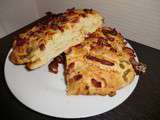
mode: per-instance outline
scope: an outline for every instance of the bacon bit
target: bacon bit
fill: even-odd
[[[33,31],[29,31],[28,34],[29,36],[33,36],[34,34],[34,32]]]
[[[49,14],[51,15],[47,15],[47,18],[44,22],[43,20],[43,24],[45,24],[49,22],[53,20],[53,17],[54,19],[57,14],[51,14],[53,15]],[[45,21],[46,23],[44,23]]]
[[[105,65],[113,66],[115,64],[107,60],[97,58],[93,56],[87,55],[89,56],[86,56],[87,59],[98,62]]]
[[[96,37],[97,40],[108,40],[104,37]]]
[[[40,44],[39,47],[42,52],[45,48],[45,45],[44,44]]]
[[[115,28],[110,30],[104,29],[102,31],[104,35],[106,35],[110,34],[115,36],[115,35],[119,34],[118,33]]]
[[[136,56],[134,54],[134,50],[128,47],[124,47],[123,50],[129,54],[131,56]]]
[[[131,57],[129,60],[131,63],[137,75],[139,75],[145,73],[146,71],[147,66],[146,65],[142,63],[138,63],[135,59],[134,57]]]
[[[69,21],[69,20],[66,16],[62,16],[64,17],[61,17],[61,22],[63,22],[64,23]]]
[[[75,65],[75,63],[73,62],[69,64],[66,70],[66,74],[70,73],[71,72]]]
[[[117,32],[115,28],[111,31],[112,36],[113,35],[117,35]]]
[[[53,60],[48,66],[50,72],[55,73],[55,74],[58,73],[58,62],[56,62]]]
[[[91,50],[96,50],[97,48],[97,46],[90,45],[90,50],[93,51]]]
[[[23,38],[18,38],[16,41],[16,46],[23,46],[27,41],[28,40],[24,38],[22,39]]]
[[[104,42],[100,40],[98,40],[97,43],[98,46],[104,46]]]
[[[112,42],[113,40],[114,42],[114,38],[110,36],[106,35],[106,39]]]
[[[96,36],[96,35],[92,33],[88,33],[86,39],[89,38],[95,38]]]
[[[111,91],[108,95],[111,97],[115,96],[116,95],[116,91]]]
[[[89,86],[87,84],[85,87],[86,90],[89,90]]]
[[[35,32],[42,32],[45,28],[46,30],[46,25],[39,24],[39,29]]]
[[[74,7],[70,9],[67,9],[68,16],[69,15],[74,15],[75,13],[75,8]]]
[[[64,32],[64,27],[62,26],[58,26],[58,29],[62,32]]]
[[[79,21],[79,17],[75,17],[73,18],[72,18],[71,22],[74,23],[78,23]]]
[[[59,29],[58,26],[57,26],[53,25],[55,26],[50,26],[50,28],[54,30],[58,30]]]
[[[100,48],[104,46],[92,45],[90,45],[90,49],[92,52],[92,50],[96,52],[101,49],[103,48]]]
[[[106,39],[100,39],[102,40],[98,40],[97,43],[98,46],[102,46],[111,47],[111,46],[107,41]]]
[[[97,81],[96,79],[92,78],[91,81],[94,86],[95,87],[100,88],[101,86],[101,82]]]
[[[67,15],[66,17],[64,14],[57,14],[54,18],[53,20],[55,20],[55,22],[63,22],[63,23],[68,21]]]
[[[85,45],[79,44],[75,45],[74,47],[79,49],[83,47]]]
[[[50,32],[45,32],[45,35],[48,35],[49,33]]]
[[[34,50],[32,47],[29,47],[29,49],[28,47],[26,51],[28,55],[29,54]]]
[[[58,73],[58,64],[60,63],[61,64],[65,64],[65,57],[63,53],[62,54],[53,59],[53,61],[48,65],[49,71],[54,73]]]
[[[50,26],[51,28],[51,29],[57,30],[61,30],[59,31],[64,32],[64,26],[54,25]]]
[[[71,47],[65,51],[66,54],[70,54],[72,52],[72,48]]]
[[[73,69],[75,65],[75,63],[73,62],[69,64],[68,67],[68,71],[70,71],[70,69]]]
[[[85,17],[88,16],[84,13],[80,13],[79,16]]]
[[[73,79],[69,79],[68,82],[70,84],[71,84],[75,81]]]
[[[117,50],[112,47],[110,47],[110,50],[113,52],[117,52]]]
[[[65,60],[64,61],[64,56],[62,54],[60,55],[55,58],[54,57],[54,61],[56,61],[58,63],[63,64]]]
[[[83,9],[84,12],[89,13],[93,13],[93,9]]]
[[[79,81],[83,76],[80,74],[76,75],[72,78],[76,81]]]
[[[140,64],[135,60],[136,59],[132,57],[128,60],[130,61],[132,65],[136,66]]]
[[[46,32],[45,34],[49,36],[56,34],[53,32]]]

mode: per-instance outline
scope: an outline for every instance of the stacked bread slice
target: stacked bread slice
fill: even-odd
[[[135,74],[136,74],[132,65],[130,61],[130,59],[134,59],[134,51],[130,48],[126,46],[126,41],[125,43],[124,39],[121,34],[116,31],[115,29],[109,28],[100,28],[95,32],[89,35],[84,41],[77,45],[72,47],[68,50],[65,52],[66,56],[66,67],[65,71],[67,86],[67,91],[68,95],[102,95],[111,95],[109,96],[115,95],[116,91],[121,88],[129,84],[134,78]]]
[[[85,36],[88,34],[93,32],[98,28],[102,26],[102,21],[103,19],[101,15],[97,12],[91,9],[82,9],[84,10],[76,9],[72,8],[67,10],[63,13],[57,14],[50,14],[49,17],[48,21],[44,24],[40,24],[35,26],[26,32],[19,35],[16,39],[13,44],[13,49],[10,58],[11,61],[16,64],[24,64],[26,65],[28,69],[34,69],[40,67],[45,64],[51,59],[57,56],[65,50],[72,46],[77,44],[83,41]]]

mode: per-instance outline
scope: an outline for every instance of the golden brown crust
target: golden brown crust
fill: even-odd
[[[134,79],[135,73],[134,69],[130,61],[130,58],[134,56],[134,51],[130,48],[126,47],[126,43],[123,38],[121,34],[116,31],[115,29],[105,27],[99,29],[95,32],[91,34],[80,44],[72,47],[68,50],[66,52],[66,69],[65,69],[67,85],[67,94],[70,95],[80,95],[78,94],[87,95],[107,95],[111,96],[115,95],[117,90],[127,85]]]
[[[42,23],[35,26],[24,33],[19,34],[13,43],[13,50],[10,56],[10,60],[15,64],[27,64],[27,65],[29,69],[33,69],[41,66],[41,65],[46,63],[52,56],[52,55],[48,56],[44,56],[46,55],[46,53],[50,52],[50,49],[54,51],[54,47],[59,47],[55,49],[56,53],[55,56],[53,55],[55,58],[59,53],[60,55],[59,51],[62,52],[67,48],[69,48],[69,45],[63,45],[68,47],[64,48],[63,46],[63,50],[58,50],[62,48],[60,48],[60,39],[62,40],[61,36],[67,36],[67,32],[73,30],[73,29],[78,30],[74,32],[76,33],[70,32],[74,34],[73,35],[69,34],[74,37],[77,37],[79,33],[80,34],[82,35],[79,35],[81,39],[88,33],[96,30],[96,28],[100,27],[102,22],[102,17],[96,11],[89,9],[82,9],[82,10],[71,8],[73,9],[67,9],[64,13],[58,14],[47,13],[48,15],[47,20],[45,20],[42,25]],[[89,26],[78,25],[78,24],[82,24],[84,20],[85,20],[93,24],[95,24],[95,27],[90,29],[86,28]],[[77,42],[81,42],[78,40],[75,43],[75,41],[68,44],[73,45]],[[59,44],[54,46],[51,44],[55,43]],[[71,36],[71,39],[69,42],[73,39]],[[48,48],[52,46],[53,48]],[[49,52],[44,52],[47,51]]]

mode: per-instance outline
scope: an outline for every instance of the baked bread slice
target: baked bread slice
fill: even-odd
[[[66,51],[65,52],[66,56],[66,60],[65,75],[67,86],[67,94],[70,95],[108,95],[112,96],[115,95],[117,90],[126,86],[130,83],[131,83],[134,78],[136,73],[134,69],[133,65],[131,61],[132,60],[137,63],[135,59],[134,51],[130,48],[126,46],[126,42],[124,40],[123,36],[114,29],[108,27],[104,27],[99,29],[95,32],[91,34],[81,43],[77,45],[72,47]]]
[[[26,32],[19,35],[15,40],[13,44],[13,49],[10,55],[10,60],[15,64],[26,64],[27,69],[34,69],[40,67],[45,64],[51,59],[57,56],[65,50],[72,46],[77,44],[83,41],[85,36],[89,33],[93,32],[98,28],[102,26],[103,20],[102,16],[97,12],[91,9],[82,9],[82,10],[72,8],[74,9],[69,9],[64,12],[65,13],[57,14],[49,14],[48,21],[44,24],[40,24],[35,26]]]

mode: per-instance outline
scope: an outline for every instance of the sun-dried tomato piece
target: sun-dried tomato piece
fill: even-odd
[[[75,65],[75,63],[73,62],[68,65],[68,70],[73,69]]]
[[[50,26],[50,28],[54,30],[58,30],[59,29],[58,26],[54,25],[55,26]]]
[[[131,56],[130,61],[137,75],[139,75],[145,73],[146,71],[147,66],[145,64],[137,62],[133,56],[132,58]]]
[[[118,34],[118,33],[115,28],[113,29],[109,29],[111,30],[105,29],[102,30],[102,31],[104,35],[108,35],[109,34],[114,35],[114,36]]]
[[[96,37],[96,38],[98,41],[105,40],[107,41],[108,40],[104,37]]]
[[[87,84],[85,87],[86,90],[89,90],[89,86]]]
[[[75,17],[71,19],[71,22],[74,23],[78,23],[79,21],[79,17]]]
[[[39,47],[42,52],[45,48],[45,45],[44,44],[40,44]]]
[[[106,39],[107,40],[113,42],[115,39],[112,37],[108,35],[105,35]]]
[[[79,81],[83,76],[80,74],[76,75],[72,78],[76,81]]]
[[[48,66],[49,67],[49,71],[56,74],[57,72],[58,74],[58,62],[57,62],[53,60]]]
[[[69,79],[68,82],[70,84],[71,84],[75,81],[73,79]]]
[[[50,72],[57,73],[58,73],[58,64],[62,64],[65,65],[65,56],[63,52],[62,54],[61,54],[55,58],[53,60],[48,66]]]
[[[128,47],[124,47],[123,50],[129,54],[131,56],[136,56],[134,54],[134,50]]]
[[[90,33],[88,33],[86,39],[91,38],[95,38],[96,36],[96,34]]]
[[[78,44],[73,47],[75,47],[79,49],[83,47],[83,45],[82,44]]]
[[[30,47],[26,49],[27,54],[29,54],[35,49],[32,47]]]
[[[110,50],[113,52],[117,52],[117,50],[112,47],[110,47]]]
[[[27,39],[23,38],[18,38],[16,41],[16,46],[23,46],[27,41]]]
[[[113,66],[115,64],[107,60],[101,59],[98,58],[93,56],[87,55],[86,58],[90,60],[98,62],[105,65]]]
[[[88,16],[84,13],[80,13],[79,16],[85,17]]]
[[[92,78],[91,81],[94,87],[100,88],[102,85],[100,84],[102,83],[96,80],[97,79]]]
[[[64,57],[61,55],[60,55],[55,58],[53,59],[58,63],[62,63],[60,64],[64,63]]]
[[[106,39],[99,39],[97,42],[98,47],[99,46],[102,46],[111,47],[111,46],[107,41]]]
[[[62,32],[64,32],[64,26],[58,26],[58,29]]]

